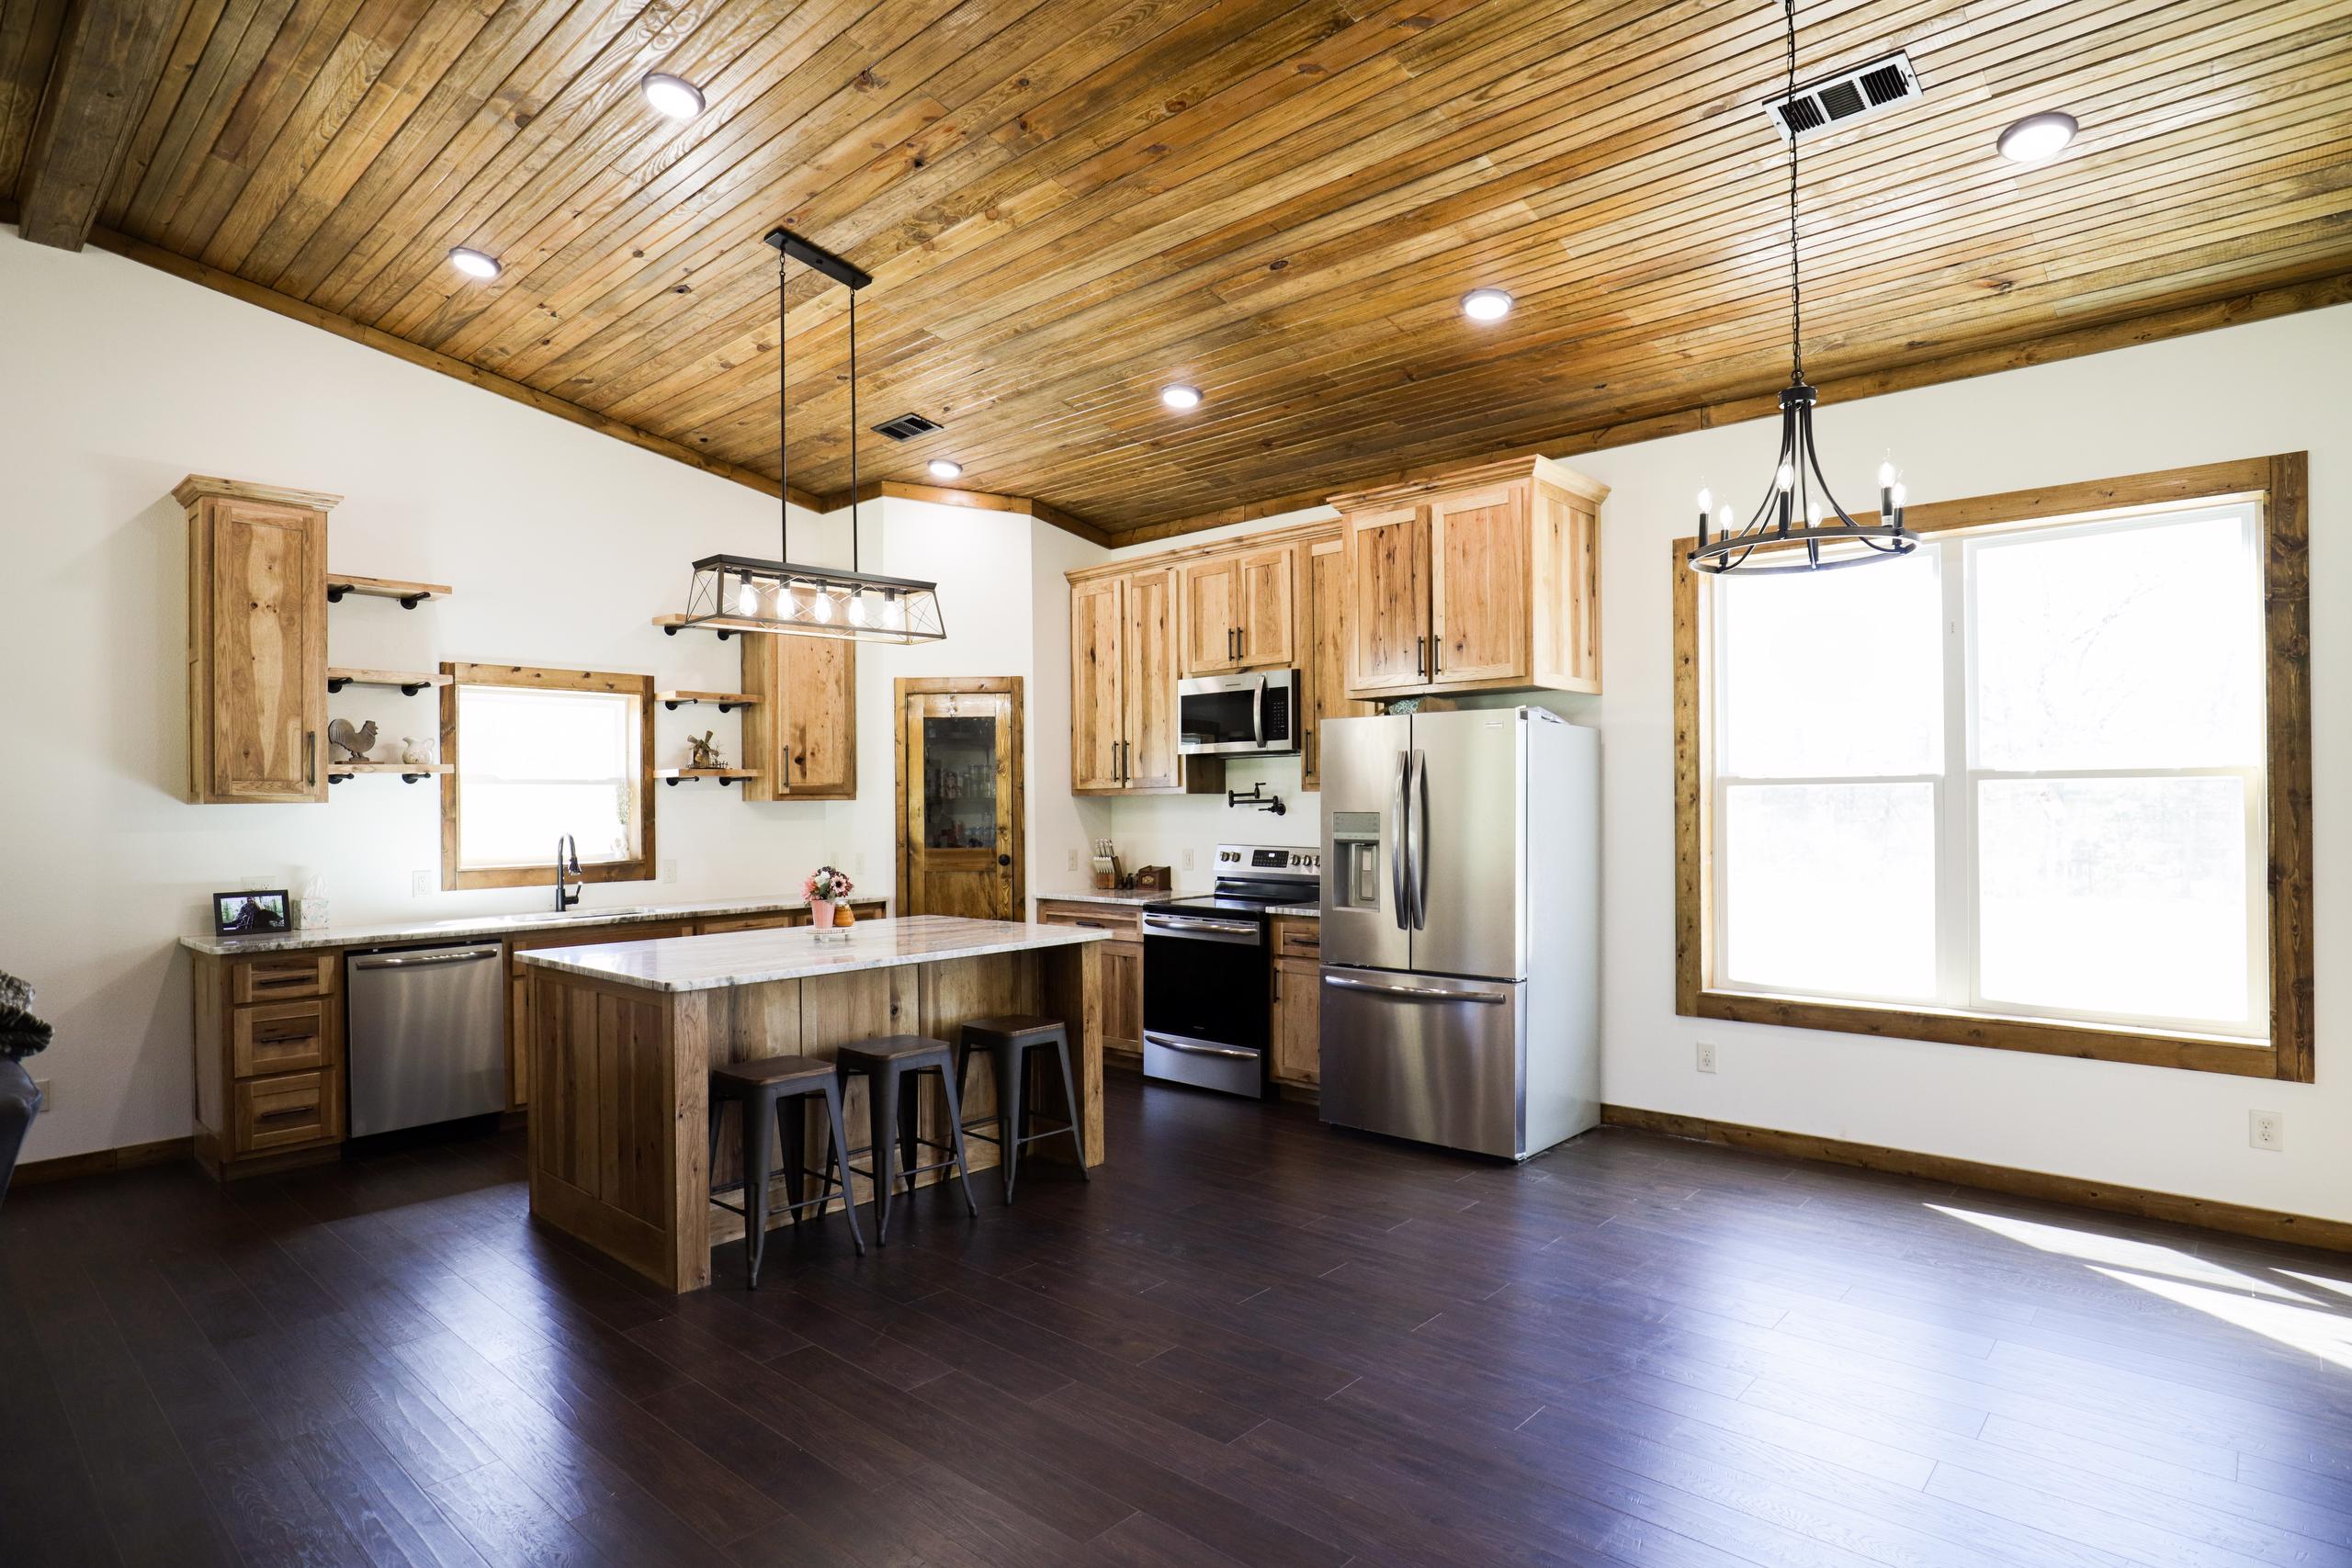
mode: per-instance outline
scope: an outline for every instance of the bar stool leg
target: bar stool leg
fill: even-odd
[[[1066,1033],[1057,1032],[1054,1041],[1069,1113],[1069,1130],[1077,1157],[1079,1172],[1083,1181],[1091,1182],[1086,1162],[1082,1133],[1080,1126],[1080,1102],[1075,1089]]]
[[[868,1075],[871,1161],[877,1247],[887,1247],[887,1233],[898,1132],[900,1074],[895,1065]]]
[[[920,1089],[924,1074],[919,1069],[906,1073],[899,1078],[899,1167],[907,1193],[910,1198],[915,1190],[914,1170],[923,1163],[920,1145]]]
[[[837,1171],[843,1202],[844,1214],[858,1256],[863,1257],[866,1251],[856,1216],[848,1162],[848,1146],[843,1129],[842,1100],[837,1082],[828,1080],[824,1085],[831,1156],[827,1178],[828,1192]]]
[[[1008,1207],[1012,1204],[1021,1145],[1025,1084],[1023,1065],[1023,1053],[1016,1043],[1005,1043],[994,1049],[999,1083],[999,1125],[1004,1200]]]
[[[741,1106],[741,1145],[745,1186],[746,1249],[748,1264],[747,1289],[755,1289],[764,1247],[770,1169],[768,1117],[760,1112],[764,1109],[747,1101]]]
[[[784,1174],[791,1223],[797,1228],[802,1219],[803,1181],[806,1166],[806,1108],[800,1099],[779,1097],[775,1103],[775,1117],[785,1158]]]
[[[968,1162],[960,1109],[960,1098],[956,1087],[943,1070],[941,1077],[943,1090],[946,1099],[947,1122],[953,1144],[956,1173],[965,1197],[968,1214],[977,1218],[977,1206],[971,1192],[968,1178]]]

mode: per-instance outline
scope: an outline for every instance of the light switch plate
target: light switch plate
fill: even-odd
[[[412,871],[411,881],[411,896],[415,897],[427,896],[433,889],[433,873],[426,869],[416,869]]]
[[[1193,849],[1187,848],[1182,853],[1182,864],[1183,870],[1190,871],[1195,869],[1195,852]]]
[[[673,885],[677,880],[677,861],[673,858],[663,858],[661,863],[661,881],[664,884]]]

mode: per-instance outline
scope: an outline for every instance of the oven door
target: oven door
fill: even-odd
[[[1185,679],[1178,686],[1179,752],[1184,754],[1279,754],[1297,751],[1297,673],[1295,670]]]
[[[1144,916],[1144,1069],[1147,1076],[1254,1098],[1262,1097],[1270,1081],[1268,1056],[1271,998],[1265,929],[1261,921],[1148,910]]]

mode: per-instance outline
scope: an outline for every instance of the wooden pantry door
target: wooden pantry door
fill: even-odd
[[[1020,678],[910,680],[897,681],[899,716],[898,755],[898,911],[903,915],[944,915],[992,919],[1021,919],[1023,840]]]

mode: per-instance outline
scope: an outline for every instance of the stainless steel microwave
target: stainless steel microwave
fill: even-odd
[[[1178,685],[1179,752],[1184,754],[1288,754],[1300,750],[1299,671],[1293,669],[1184,679]]]

